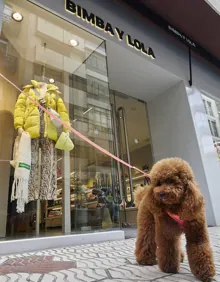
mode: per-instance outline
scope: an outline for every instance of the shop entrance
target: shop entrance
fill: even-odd
[[[154,64],[147,58],[125,49],[112,42],[107,41],[107,56],[109,80],[109,85],[113,107],[112,114],[113,114],[114,140],[114,151],[116,155],[128,163],[145,172],[149,173],[155,161],[161,158],[172,156],[175,152],[166,150],[165,143],[170,142],[169,138],[166,134],[165,128],[170,125],[163,123],[163,116],[161,116],[161,104],[160,99],[169,93],[179,93],[179,95],[184,95],[185,88],[178,89],[174,88],[181,82],[179,78],[160,68]],[[133,193],[137,187],[146,185],[146,180],[143,175],[123,165],[117,163],[117,177],[121,200],[120,211],[121,227],[127,227],[123,230],[129,230],[129,227],[136,228],[137,208],[135,207]],[[158,130],[158,124],[161,124],[162,130]],[[125,234],[129,237],[130,231]],[[176,135],[174,130],[172,134]],[[162,141],[164,137],[165,142]]]
[[[149,172],[153,164],[153,160],[149,127],[147,116],[147,106],[145,102],[131,97],[113,90],[114,110],[113,109],[114,120],[114,127],[116,135],[114,144],[116,154],[118,154],[121,159],[147,173]],[[121,195],[121,212],[120,212],[122,227],[136,227],[137,208],[135,207],[134,200],[134,192],[137,187],[146,185],[146,179],[142,174],[123,165],[118,164],[117,168],[118,178],[118,184],[122,192]]]

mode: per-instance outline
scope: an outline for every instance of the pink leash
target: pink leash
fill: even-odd
[[[146,178],[150,178],[148,174],[141,170],[131,165],[117,157],[105,149],[101,147],[95,143],[79,132],[70,126],[54,115],[36,101],[30,97],[23,91],[12,82],[8,79],[2,74],[0,72],[0,77],[1,77],[5,80],[20,92],[22,93],[36,105],[54,119],[61,123],[62,124],[72,132],[80,138],[85,141],[98,150],[112,158],[128,167],[137,171],[144,175]]]

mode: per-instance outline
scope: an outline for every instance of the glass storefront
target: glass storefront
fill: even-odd
[[[30,128],[39,126],[39,117],[27,113],[36,110],[29,105],[31,101],[22,102],[22,98],[16,90],[1,78],[1,98],[2,102],[1,135],[5,131],[3,142],[4,149],[1,154],[2,175],[1,180],[4,187],[5,193],[1,200],[5,207],[2,217],[2,237],[9,237],[13,238],[37,235],[56,235],[70,232],[87,231],[106,228],[119,227],[119,217],[117,213],[113,219],[112,188],[112,171],[111,160],[71,133],[70,137],[75,146],[72,151],[56,150],[55,146],[56,136],[53,141],[48,137],[36,137],[38,128],[32,131],[31,150],[31,166],[34,171],[29,177],[29,203],[25,205],[25,212],[17,213],[18,200],[10,201],[15,171],[8,161],[12,158],[13,143],[17,134],[17,126],[29,128],[26,123],[30,122]],[[31,93],[30,89],[34,90],[34,99],[38,100],[38,89],[37,83],[42,82],[47,88],[45,101],[51,106],[54,98],[56,105],[55,110],[77,130],[107,150],[112,152],[112,145],[113,135],[111,121],[111,112],[109,96],[105,43],[100,39],[25,1],[6,1],[3,14],[3,23],[1,37],[1,72],[20,88],[26,87],[27,93]],[[17,10],[23,17],[22,22],[16,22],[11,15]],[[68,210],[71,218],[69,222],[64,219]],[[103,193],[99,192],[101,187],[107,189]],[[44,121],[44,127],[51,125]],[[99,191],[94,191],[95,187]]]
[[[0,97],[1,101],[0,116],[0,133],[1,137],[0,166],[1,195],[0,202],[1,209],[0,220],[0,237],[12,239],[39,236],[49,236],[117,229],[124,223],[136,224],[136,210],[133,203],[133,191],[137,185],[145,185],[145,180],[143,176],[119,164],[103,152],[96,149],[43,112],[34,102],[35,101],[98,145],[144,171],[149,171],[153,163],[145,103],[109,89],[107,59],[105,41],[24,0],[7,0],[4,7],[2,29],[0,37],[0,72],[17,87],[0,77]],[[20,154],[23,130],[29,133],[31,139],[27,146],[23,146],[25,161]],[[141,127],[136,126],[139,119],[143,121]],[[19,92],[22,88],[26,95]]]

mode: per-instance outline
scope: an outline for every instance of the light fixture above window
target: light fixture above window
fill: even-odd
[[[14,12],[12,15],[12,18],[17,22],[21,22],[23,20],[23,16],[18,12]]]
[[[99,133],[100,132],[96,129],[95,128],[94,132],[97,136]]]
[[[80,44],[79,43],[76,39],[71,39],[70,41],[70,45],[74,47],[76,47]]]
[[[139,140],[135,138],[134,141],[135,144],[138,144],[139,142]]]
[[[52,78],[50,78],[49,81],[51,84],[55,83],[55,80]]]

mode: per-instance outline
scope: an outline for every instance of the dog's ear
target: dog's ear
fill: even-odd
[[[153,190],[154,188],[155,187],[151,185],[148,192],[146,199],[146,206],[149,211],[153,214],[157,214],[158,215],[163,213],[163,211],[161,207],[161,204],[157,201],[156,200],[154,196]]]
[[[194,180],[190,180],[192,181],[188,181],[186,185],[185,196],[182,205],[181,214],[182,218],[187,220],[191,220],[197,217],[198,213],[202,212],[202,210],[204,207],[204,200],[202,195],[197,184],[196,184]]]

